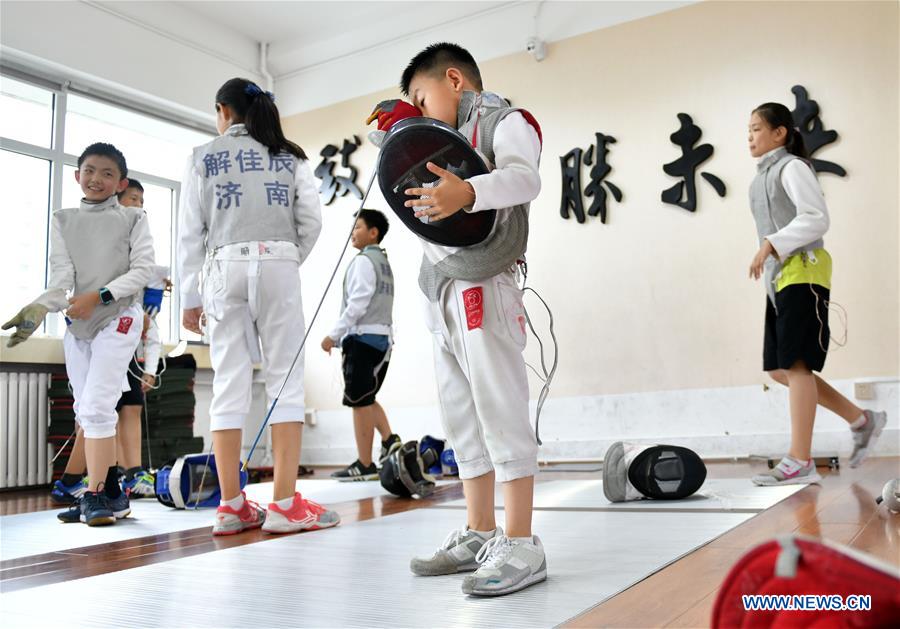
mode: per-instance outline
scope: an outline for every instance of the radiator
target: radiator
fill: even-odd
[[[47,438],[48,416],[48,390],[51,373],[29,373],[1,372],[0,377],[0,488],[12,488],[48,484],[51,479],[51,466]]]

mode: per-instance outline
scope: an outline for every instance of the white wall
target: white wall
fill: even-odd
[[[734,2],[698,4],[554,43],[544,63],[520,53],[480,64],[486,85],[531,110],[544,127],[543,192],[532,205],[529,256],[532,283],[553,305],[562,358],[544,424],[542,457],[596,458],[609,440],[621,436],[687,440],[708,455],[780,452],[788,435],[788,413],[783,397],[762,391],[761,352],[764,306],[763,287],[745,278],[757,245],[746,194],[756,168],[746,149],[746,126],[751,108],[770,99],[793,105],[791,86],[803,83],[821,106],[825,127],[837,129],[841,139],[816,155],[845,165],[849,177],[820,176],[833,219],[826,243],[835,260],[833,298],[849,312],[849,344],[830,354],[824,376],[838,381],[847,392],[856,378],[878,378],[876,400],[860,403],[890,410],[892,431],[883,448],[900,453],[897,437],[898,313],[898,6],[891,3],[777,3]],[[399,339],[381,400],[392,417],[402,418],[405,439],[437,429],[430,341],[423,325],[416,279],[421,248],[396,219],[385,243],[397,278],[396,319]],[[611,180],[624,190],[624,202],[611,204],[608,225],[561,220],[559,157],[576,145],[587,149],[596,130],[618,137],[610,152]],[[340,294],[336,288],[325,301],[325,320],[316,324],[307,356],[308,405],[320,410],[319,427],[308,431],[304,449],[324,456],[352,448],[348,414],[339,408],[341,387],[339,357],[327,357],[315,347],[338,313]],[[680,154],[668,138],[676,129],[678,112],[691,113],[716,154],[701,168],[719,175],[729,188],[722,200],[698,176],[699,208],[695,214],[660,203],[660,192],[675,183],[661,168]],[[286,130],[311,153],[354,133],[364,138],[363,120],[375,102],[398,94],[386,90],[285,119]],[[303,270],[307,318],[314,308],[349,227],[356,200],[346,197],[326,209],[322,238]],[[376,152],[368,145],[353,155],[362,182],[371,171]],[[546,330],[546,319],[530,296],[527,303]],[[376,191],[367,206],[385,208]],[[840,427],[823,418],[820,430]],[[835,443],[819,439],[815,447],[835,447]],[[835,318],[832,329],[838,337],[843,329]],[[534,342],[526,355],[536,362]]]

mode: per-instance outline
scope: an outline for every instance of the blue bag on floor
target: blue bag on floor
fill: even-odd
[[[201,507],[218,507],[221,500],[215,457],[213,454],[198,453],[185,455],[166,465],[156,473],[155,491],[159,502],[169,507],[177,509],[195,509]],[[248,475],[246,471],[240,471],[240,484],[241,490],[247,485]]]

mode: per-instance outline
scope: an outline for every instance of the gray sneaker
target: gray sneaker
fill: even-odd
[[[857,430],[852,430],[854,445],[850,460],[850,468],[857,468],[866,458],[886,425],[886,412],[875,412],[865,409],[864,414],[867,420],[866,424]]]
[[[532,543],[511,539],[505,536],[496,536],[483,546],[476,559],[481,565],[473,575],[465,577],[462,586],[462,593],[479,596],[499,596],[515,592],[545,580],[547,575],[546,559],[543,546],[539,538],[535,535]]]
[[[476,570],[479,566],[476,556],[489,541],[465,527],[454,531],[449,534],[440,548],[429,558],[414,557],[410,562],[410,570],[415,574],[421,576],[435,576],[452,574]],[[503,535],[502,529],[498,527],[494,532],[491,540]]]
[[[752,477],[752,482],[757,485],[764,486],[773,486],[816,483],[822,480],[816,469],[814,461],[810,460],[807,465],[801,465],[793,459],[786,456],[772,469]]]

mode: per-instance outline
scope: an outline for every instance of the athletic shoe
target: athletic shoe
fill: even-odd
[[[97,526],[114,524],[116,520],[115,514],[111,507],[109,498],[102,492],[94,492],[86,491],[80,499],[81,515],[80,520],[90,526]]]
[[[391,434],[386,440],[382,441],[380,454],[379,457],[379,464],[381,464],[394,452],[398,450],[402,447],[403,443],[400,437],[396,434]]]
[[[64,484],[61,479],[54,482],[51,493],[51,500],[56,503],[61,504],[75,504],[79,498],[83,495],[87,488],[87,478],[84,478],[80,481],[70,486]]]
[[[333,527],[340,523],[340,517],[335,511],[329,510],[315,502],[304,499],[300,493],[296,493],[289,509],[283,510],[275,502],[268,504],[268,511],[262,529],[268,533],[290,533],[307,530],[315,530]]]
[[[248,500],[243,492],[244,502],[240,510],[236,510],[228,506],[222,505],[218,507],[212,533],[217,536],[222,535],[233,535],[244,531],[261,527],[266,516],[266,511],[255,502]]]
[[[110,509],[113,511],[116,520],[123,519],[129,515],[131,511],[129,498],[125,491],[120,491],[119,497],[113,498],[107,497]]]
[[[462,593],[479,596],[499,596],[518,591],[545,580],[547,575],[546,559],[543,546],[539,538],[535,535],[530,542],[519,539],[512,539],[503,535],[498,535],[487,542],[478,553],[476,559],[481,565],[473,574],[464,578],[462,585]]]
[[[82,522],[81,498],[78,498],[68,509],[57,514],[57,518],[64,523],[75,523]]]
[[[104,495],[108,506],[116,520],[122,519],[130,515],[130,507],[128,498],[123,491],[118,498],[113,499]],[[57,517],[61,522],[66,523],[86,522],[86,518],[82,511],[81,498],[65,511],[58,513]]]
[[[126,479],[123,483],[123,488],[131,499],[135,499],[145,497],[155,497],[155,479],[152,474],[144,470],[139,470],[130,480]]]
[[[354,463],[343,469],[332,473],[330,477],[341,482],[354,481],[366,481],[379,479],[379,473],[376,465],[371,462],[369,466],[365,466],[357,459]]]
[[[431,557],[427,558],[414,557],[410,562],[410,570],[415,574],[421,576],[435,576],[453,574],[477,570],[479,563],[475,558],[489,540],[503,535],[502,529],[498,527],[488,539],[465,527],[451,532]]]
[[[865,460],[884,428],[886,423],[886,412],[875,412],[865,409],[864,414],[867,420],[864,426],[858,429],[851,431],[852,433],[854,444],[850,459],[850,468],[856,468]]]
[[[781,462],[772,469],[752,477],[752,482],[757,485],[764,486],[773,486],[816,483],[822,480],[817,471],[813,460],[811,459],[804,465],[792,458],[785,456]]]

